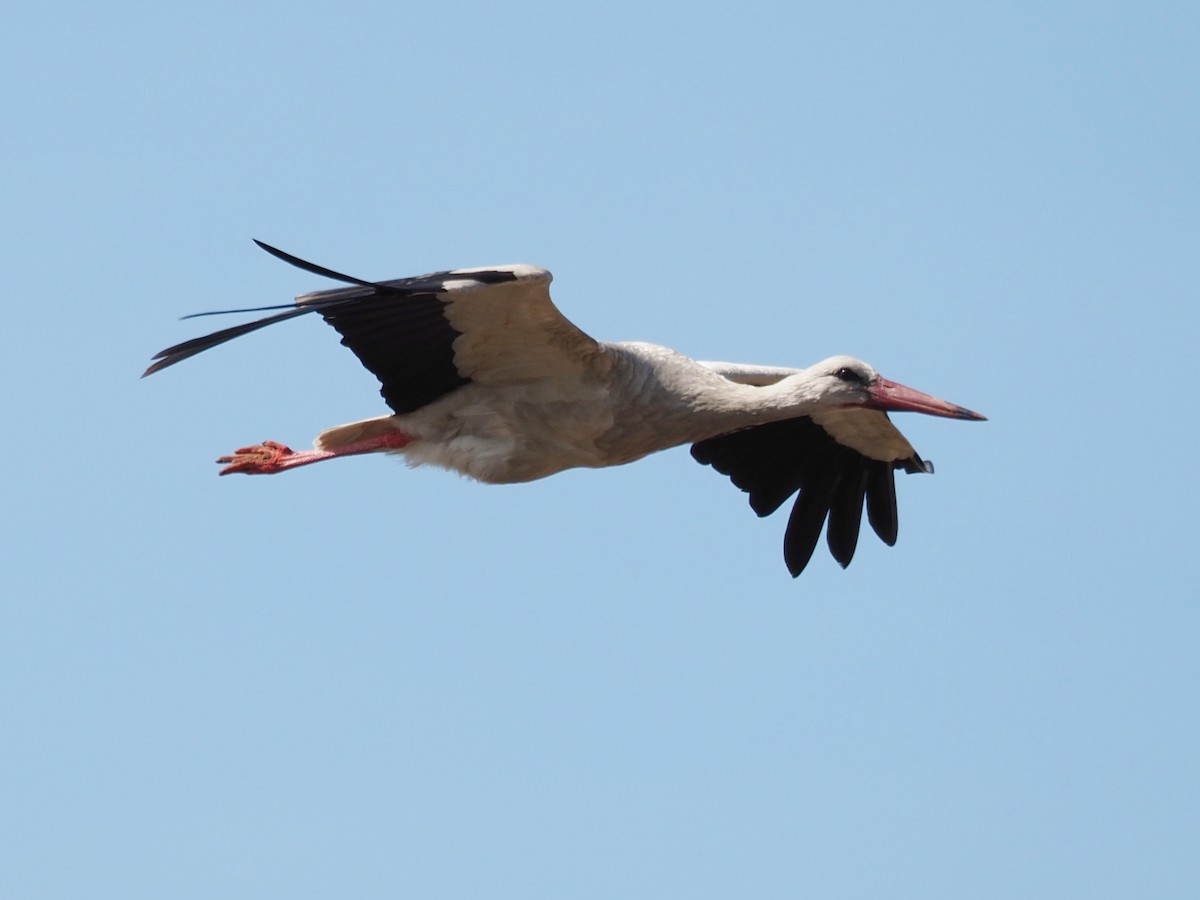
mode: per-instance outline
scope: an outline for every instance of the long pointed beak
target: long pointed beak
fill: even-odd
[[[968,420],[986,421],[986,417],[972,411],[878,376],[868,391],[876,408],[891,411],[909,411],[944,417]]]

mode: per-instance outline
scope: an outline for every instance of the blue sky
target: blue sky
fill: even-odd
[[[1196,301],[1200,292],[1200,16],[1190,3],[663,4],[592,4],[46,4],[11,10],[4,30],[0,202],[9,320],[0,334],[7,532],[0,585],[0,895],[26,898],[1190,896],[1200,878],[1198,531],[1194,511]],[[304,447],[321,428],[385,411],[373,379],[318,320],[285,323],[140,382],[149,355],[210,325],[176,320],[190,311],[276,303],[329,284],[262,254],[251,237],[367,279],[522,260],[551,268],[559,307],[595,337],[663,342],[695,357],[802,366],[838,352],[864,357],[889,377],[988,414],[988,424],[897,417],[937,476],[899,476],[901,536],[893,549],[866,535],[846,572],[821,549],[799,581],[788,577],[780,553],[785,517],[757,520],[738,491],[678,449],[618,470],[570,472],[530,486],[488,487],[382,458],[351,459],[264,479],[217,479],[214,457],[266,437]]]

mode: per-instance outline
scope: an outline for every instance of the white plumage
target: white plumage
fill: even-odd
[[[490,483],[528,482],[569,468],[617,466],[679,444],[691,443],[694,457],[726,474],[750,494],[751,505],[763,516],[799,492],[785,537],[785,558],[794,576],[804,568],[828,517],[827,537],[833,554],[844,567],[854,555],[864,501],[872,526],[889,545],[897,538],[893,470],[932,471],[891,423],[885,410],[907,410],[960,419],[983,419],[978,414],[883,379],[868,364],[840,355],[804,369],[696,361],[665,347],[642,343],[607,343],[594,340],[562,316],[549,297],[550,272],[529,264],[461,270],[375,283],[332,272],[258,242],[266,251],[302,268],[355,286],[299,296],[294,306],[259,308],[286,311],[168,348],[157,355],[147,375],[211,347],[274,322],[316,312],[343,334],[343,341],[379,379],[392,414],[328,429],[317,437],[314,451],[296,452],[270,440],[221,458],[223,473],[269,474],[335,457],[372,452],[400,453],[412,464],[434,464]]]

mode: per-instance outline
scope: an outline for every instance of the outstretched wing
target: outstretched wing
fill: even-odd
[[[234,313],[283,309],[275,315],[226,329],[170,347],[153,357],[156,361],[144,372],[146,376],[212,347],[271,324],[315,312],[336,329],[346,345],[381,382],[381,395],[396,413],[409,413],[468,383],[515,384],[584,369],[604,355],[603,347],[563,317],[549,296],[550,272],[534,266],[520,265],[439,272],[416,277],[372,283],[326,269],[256,241],[270,253],[307,271],[350,283],[355,286],[298,296],[294,306],[229,311]]]
[[[902,469],[910,473],[934,471],[932,465],[921,459],[883,412],[855,408],[765,424],[698,442],[691,447],[693,458],[730,477],[734,484],[749,494],[750,505],[759,516],[770,515],[798,490],[784,538],[784,560],[793,578],[799,575],[808,563],[828,518],[827,541],[832,555],[844,568],[851,562],[857,545],[864,502],[871,527],[886,544],[894,545],[899,530],[893,470]]]

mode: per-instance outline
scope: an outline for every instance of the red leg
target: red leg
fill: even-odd
[[[218,458],[217,463],[228,464],[218,474],[225,475],[234,473],[253,474],[273,474],[289,469],[338,457],[403,448],[413,440],[411,436],[395,430],[390,430],[384,433],[340,446],[331,450],[294,451],[285,445],[272,441],[266,441],[259,445],[241,448],[233,454]]]

